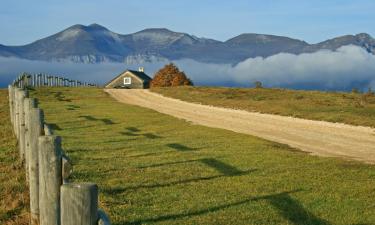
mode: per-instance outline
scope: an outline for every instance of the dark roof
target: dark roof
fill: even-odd
[[[143,72],[132,70],[128,70],[128,69],[122,72],[111,80],[104,85],[105,86],[106,86],[111,83],[111,82],[115,80],[122,75],[127,72],[130,72],[139,78],[143,81],[148,81],[152,80],[152,78],[148,76],[148,75]]]
[[[143,72],[131,70],[126,70],[132,73],[144,81],[148,81],[153,79],[152,78],[148,76],[148,75]]]

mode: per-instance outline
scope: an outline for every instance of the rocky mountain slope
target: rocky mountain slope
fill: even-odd
[[[58,33],[23,46],[8,46],[0,45],[0,56],[11,57],[15,57],[32,60],[55,61],[65,61],[81,63],[123,62],[130,63],[137,63],[174,60],[186,58],[195,60],[200,62],[217,63],[226,63],[235,64],[248,58],[258,56],[265,57],[273,55],[281,52],[298,54],[302,53],[315,52],[322,49],[327,49],[334,50],[345,45],[354,45],[359,46],[365,49],[369,52],[375,54],[375,40],[370,35],[363,33],[355,35],[348,35],[332,39],[316,44],[310,44],[304,41],[280,36],[249,33],[239,35],[224,42],[205,38],[199,38],[195,36],[184,33],[174,32],[167,29],[161,28],[146,29],[132,34],[123,35],[115,33],[100,25],[93,24],[88,26],[80,25],[74,25]]]

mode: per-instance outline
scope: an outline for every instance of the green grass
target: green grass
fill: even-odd
[[[114,224],[309,224],[375,224],[375,166],[336,159],[311,156],[286,146],[249,136],[228,131],[200,126],[146,109],[116,102],[101,90],[86,88],[43,88],[31,94],[38,97],[41,106],[44,110],[46,119],[55,129],[56,134],[63,136],[63,148],[72,159],[74,164],[73,181],[78,182],[83,180],[98,183],[100,191],[100,206],[108,212]]]
[[[0,224],[4,224],[8,225],[13,224],[15,225],[28,224],[28,190],[26,185],[25,170],[23,166],[19,160],[16,139],[13,133],[10,122],[9,113],[8,93],[5,89],[0,89]]]
[[[172,88],[153,88],[152,91],[160,93],[166,96],[180,99],[186,101],[195,102],[209,105],[253,111],[290,116],[315,120],[320,120],[332,122],[338,122],[350,124],[375,127],[375,95],[370,95],[350,93],[341,93],[310,91],[304,91],[281,89],[251,88],[231,88],[209,87],[174,87]]]

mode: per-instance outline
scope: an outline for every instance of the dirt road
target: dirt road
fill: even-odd
[[[367,127],[363,127],[334,123],[301,119],[275,115],[257,113],[202,105],[165,97],[147,90],[131,90],[109,89],[105,91],[116,99],[121,102],[148,108],[202,125],[210,127],[220,128],[256,136],[269,140],[290,145],[291,146],[316,155],[329,156],[337,156],[371,163],[375,163],[375,129]]]

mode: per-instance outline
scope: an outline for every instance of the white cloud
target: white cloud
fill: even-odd
[[[353,87],[366,88],[371,85],[375,88],[375,56],[356,46],[344,46],[335,51],[324,50],[313,53],[307,53],[298,55],[282,53],[265,58],[250,58],[234,66],[228,65],[220,65],[199,63],[189,60],[175,61],[180,67],[185,68],[196,83],[208,83],[213,80],[217,80],[230,83],[236,86],[249,86],[255,81],[261,81],[265,86],[272,87],[287,87],[317,89],[342,90],[348,90]]]
[[[335,51],[324,50],[319,52],[296,55],[292,54],[282,53],[265,58],[250,58],[236,65],[200,63],[190,59],[178,60],[174,62],[191,77],[195,84],[200,85],[245,86],[250,86],[256,81],[261,81],[266,87],[285,87],[305,89],[340,90],[349,90],[354,87],[366,90],[370,86],[375,90],[375,56],[356,46],[344,46]],[[163,66],[164,62],[141,64],[143,65],[129,65],[117,63],[89,64],[82,64],[32,61],[12,58],[0,58],[0,85],[5,86],[19,73],[25,71],[33,73],[37,73],[41,72],[55,74],[60,74],[70,78],[78,79],[84,81],[104,83],[112,78],[119,73],[127,68],[135,69],[139,66],[143,66],[148,74],[153,75],[157,70]]]

